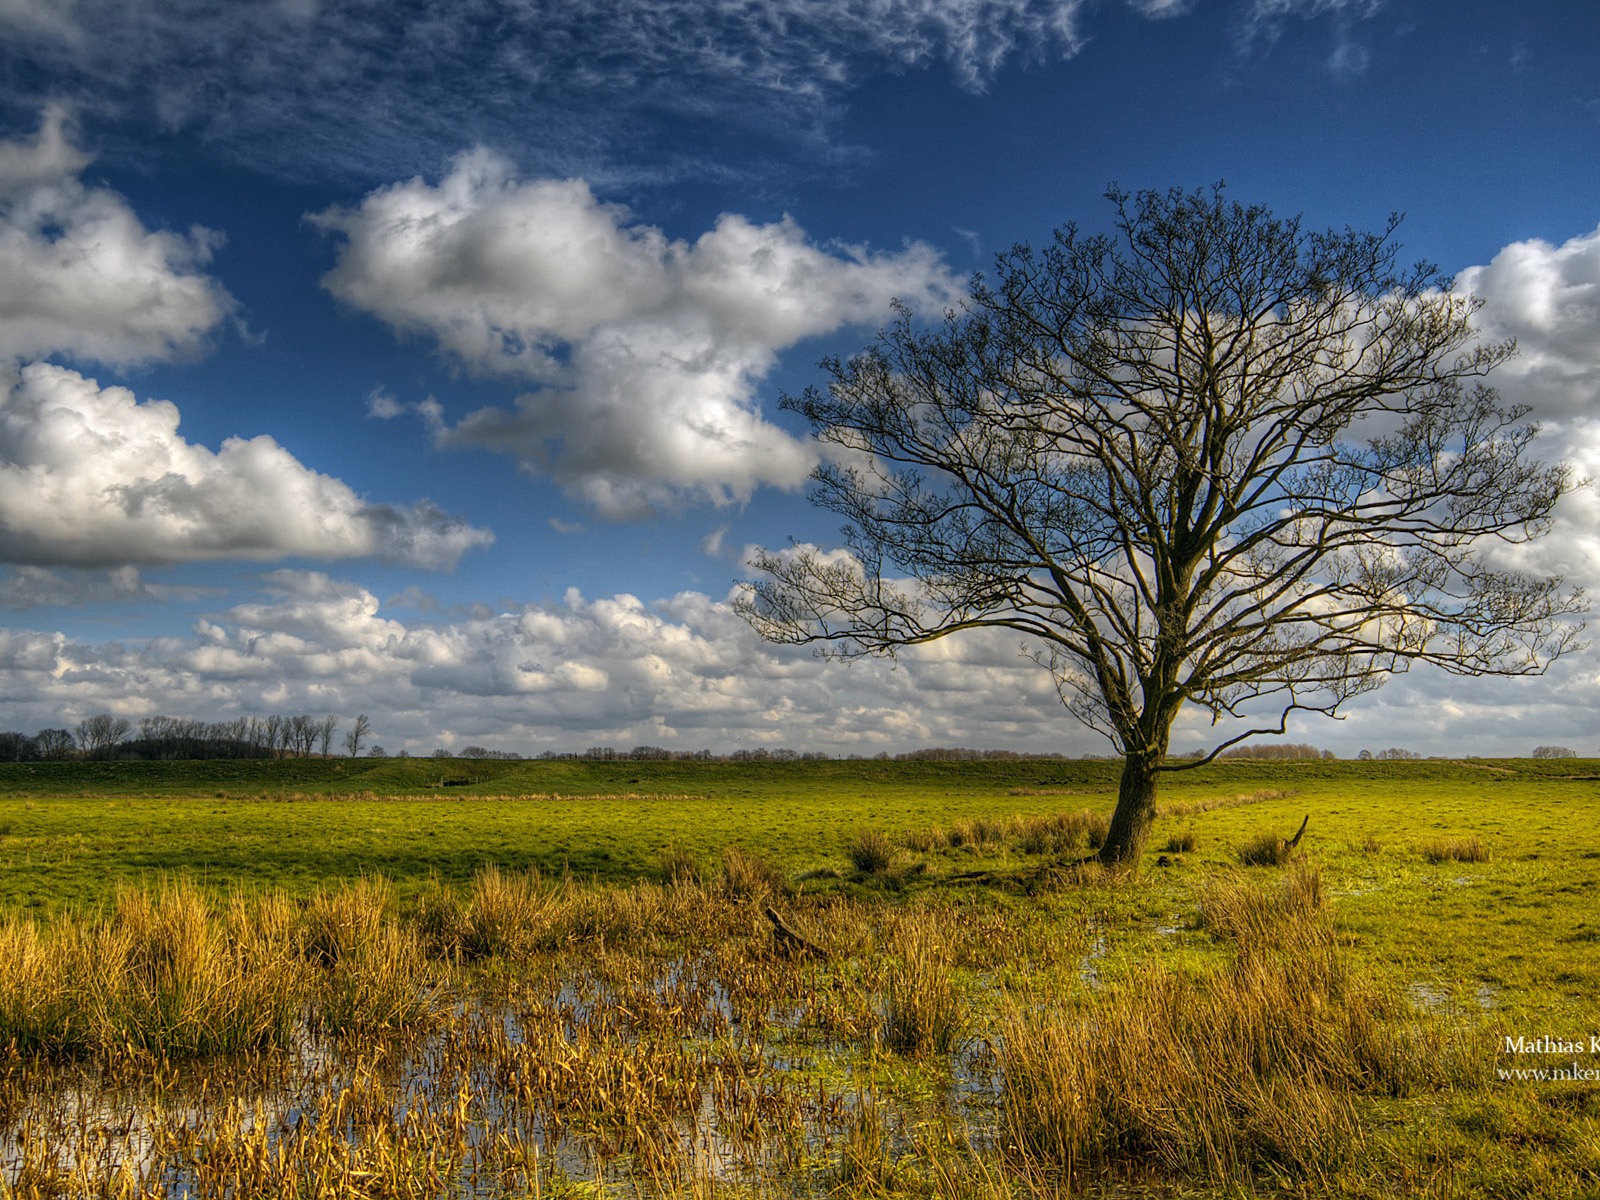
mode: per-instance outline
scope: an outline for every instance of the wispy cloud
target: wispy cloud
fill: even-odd
[[[873,752],[926,744],[1039,745],[1041,733],[1058,746],[1051,681],[1004,637],[980,637],[909,651],[896,663],[829,664],[801,650],[764,644],[725,602],[694,591],[648,602],[626,593],[593,599],[570,589],[562,599],[431,621],[413,610],[397,620],[367,588],[317,572],[281,570],[264,577],[262,598],[235,604],[200,621],[189,636],[110,642],[74,640],[59,633],[0,630],[0,728],[36,728],[101,711],[206,713],[304,711],[375,714],[380,736],[392,751],[408,739],[415,750],[485,739],[526,751],[594,745],[781,746]]]
[[[145,602],[165,603],[198,599],[223,594],[219,588],[146,582],[137,567],[125,566],[102,570],[63,569],[22,566],[7,569],[0,577],[0,608],[17,610],[39,607],[75,607],[100,604],[125,604]]]
[[[36,3],[0,2],[0,78],[13,103],[37,103],[30,81],[48,75],[54,94],[68,88],[85,103],[195,131],[246,161],[300,174],[335,172],[373,179],[430,166],[466,141],[527,147],[526,167],[550,174],[668,174],[712,168],[670,132],[683,118],[780,140],[820,142],[837,100],[865,74],[941,64],[965,87],[979,91],[1008,60],[1070,56],[1080,45],[1079,12],[1086,0],[440,0],[281,0],[229,5],[207,0],[55,0],[44,20]],[[528,137],[529,114],[537,113],[538,137]]]
[[[1291,21],[1306,21],[1328,18],[1332,23],[1333,39],[1326,62],[1328,70],[1336,74],[1359,74],[1365,70],[1370,60],[1370,50],[1358,34],[1358,23],[1372,18],[1383,9],[1386,0],[1252,0],[1238,31],[1238,43],[1241,53],[1249,54],[1269,49],[1281,36]]]

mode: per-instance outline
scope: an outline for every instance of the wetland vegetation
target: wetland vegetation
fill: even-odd
[[[1115,797],[1117,763],[482,763],[447,791],[433,761],[13,764],[0,771],[0,1196],[78,1196],[1015,1195],[1573,1196],[1600,1192],[1600,1082],[1513,1073],[1600,1068],[1600,926],[1590,890],[1600,849],[1592,762],[1217,762],[1169,788],[1139,876],[1115,875],[1089,859]],[[1553,1039],[1551,1054],[1509,1049],[1506,1038]]]

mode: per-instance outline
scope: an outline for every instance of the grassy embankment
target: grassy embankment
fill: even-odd
[[[0,1074],[0,1149],[10,1186],[46,1194],[133,1194],[134,1183],[255,1194],[419,1195],[559,1191],[597,1174],[667,1191],[999,1194],[1120,1184],[1153,1191],[1562,1196],[1600,1193],[1600,1088],[1589,1082],[1499,1082],[1496,1069],[1562,1065],[1575,1056],[1506,1055],[1503,1037],[1600,1035],[1600,924],[1589,892],[1600,850],[1592,763],[1226,764],[1177,777],[1137,884],[1074,868],[1113,796],[1111,764],[440,764],[430,761],[68,766],[0,771],[0,893],[13,914],[0,955],[0,1039],[17,1045]],[[762,909],[772,902],[829,955],[822,961],[778,957]],[[1291,834],[1308,811],[1311,828],[1286,865],[1242,868],[1241,848]],[[86,1118],[85,1092],[136,1098],[129,1123]],[[337,884],[376,871],[394,883]],[[434,790],[441,774],[478,783]]]

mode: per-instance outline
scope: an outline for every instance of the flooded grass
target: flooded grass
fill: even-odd
[[[1364,797],[1307,799],[1303,789],[1245,790],[1232,773],[1190,793],[1155,832],[1143,877],[1117,875],[1090,859],[1104,814],[977,811],[956,819],[934,812],[887,826],[862,870],[847,828],[831,850],[797,863],[754,835],[729,847],[663,842],[630,883],[493,864],[402,884],[371,873],[291,891],[173,875],[106,890],[98,903],[0,917],[0,1200],[22,1197],[815,1197],[1503,1196],[1564,1197],[1600,1189],[1600,1085],[1508,1079],[1505,1071],[1567,1067],[1573,1057],[1506,1050],[1507,1035],[1586,1040],[1600,1030],[1592,997],[1598,951],[1586,884],[1596,849],[1569,839],[1588,792],[1483,800],[1502,778],[1414,803],[1402,828],[1381,818],[1397,807],[1387,775]],[[1280,865],[1240,866],[1237,846],[1262,829],[1292,832],[1308,808],[1315,814],[1304,842]],[[1479,839],[1487,860],[1418,850],[1462,835]],[[1182,860],[1162,866],[1157,847],[1182,839]]]
[[[1026,1195],[1191,1183],[1358,1187],[1390,1105],[1482,1082],[1496,1058],[1484,1028],[1414,1004],[1358,970],[1340,945],[1319,873],[1303,864],[1272,880],[1237,871],[1211,880],[1194,921],[1212,950],[1195,968],[1109,961],[1102,922],[1113,879],[1069,876],[1037,906],[945,895],[917,903],[789,895],[739,853],[721,880],[607,888],[485,869],[462,895],[442,889],[402,917],[386,882],[369,877],[294,905],[275,893],[211,902],[190,884],[127,892],[93,918],[5,924],[0,1068],[0,1197],[477,1197],[573,1195],[601,1186],[618,1195]],[[776,900],[818,953],[789,955],[762,908]],[[1092,956],[1104,971],[1073,970]]]

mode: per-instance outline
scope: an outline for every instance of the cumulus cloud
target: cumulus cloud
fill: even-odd
[[[1497,384],[1536,408],[1541,415],[1562,418],[1595,413],[1600,393],[1600,233],[1600,229],[1556,245],[1535,238],[1506,246],[1486,265],[1470,267],[1456,275],[1456,291],[1478,295],[1486,302],[1478,318],[1478,326],[1489,340],[1517,339],[1520,354],[1497,372]]]
[[[908,653],[899,662],[825,663],[803,651],[763,644],[725,602],[695,591],[649,602],[627,594],[592,599],[572,590],[558,600],[430,622],[418,613],[396,620],[365,587],[313,571],[278,570],[263,578],[263,596],[200,621],[190,635],[133,642],[84,643],[57,633],[0,632],[0,727],[31,729],[101,711],[134,713],[369,712],[386,747],[426,752],[436,745],[492,744],[525,751],[647,744],[726,750],[760,746],[870,753],[934,744],[1094,748],[1094,741],[1072,729],[1042,670],[1023,660],[1011,638],[968,638]]]
[[[466,138],[509,145],[526,141],[529,112],[539,113],[534,165],[542,172],[696,176],[720,170],[672,132],[684,119],[827,154],[825,132],[843,96],[858,80],[873,73],[942,64],[963,87],[980,91],[1007,61],[1068,58],[1080,47],[1080,0],[509,0],[273,0],[221,5],[210,0],[0,0],[0,98],[36,104],[40,78],[60,94],[197,133],[256,168],[386,178],[436,162]]]
[[[141,402],[126,388],[106,387],[68,368],[37,362],[0,379],[0,561],[16,564],[89,567],[221,558],[272,559],[293,555],[323,558],[374,556],[431,567],[451,567],[468,548],[488,544],[493,536],[443,513],[426,501],[408,507],[367,502],[341,481],[307,468],[270,437],[230,438],[216,451],[188,442],[178,434],[179,410],[160,399]]]
[[[84,184],[79,176],[91,159],[67,138],[63,109],[51,107],[33,138],[0,141],[0,279],[0,359],[40,358],[60,354],[120,365],[171,359],[194,353],[234,306],[230,295],[202,271],[218,239],[215,234],[197,227],[184,234],[147,230],[118,193]]]
[[[345,239],[324,285],[341,300],[381,318],[401,333],[424,333],[475,373],[539,381],[545,386],[519,397],[513,410],[487,408],[438,433],[442,443],[483,446],[508,453],[610,516],[634,515],[691,498],[721,503],[746,499],[760,483],[793,488],[805,478],[814,460],[810,448],[762,417],[754,393],[782,350],[805,338],[883,316],[895,295],[922,306],[944,302],[960,290],[938,253],[922,243],[885,255],[850,246],[818,247],[789,219],[762,226],[730,214],[693,242],[669,239],[658,228],[631,222],[626,209],[599,201],[583,180],[518,180],[505,160],[479,149],[460,156],[437,186],[418,178],[373,192],[355,209],[332,209],[314,219]]]
[[[724,751],[765,746],[866,754],[938,744],[1105,754],[1109,746],[1066,715],[1044,671],[1022,657],[1015,638],[998,632],[950,638],[907,651],[894,661],[824,662],[804,650],[763,644],[723,600],[693,591],[651,601],[625,594],[591,598],[572,590],[559,600],[432,620],[411,605],[399,620],[364,586],[317,572],[280,569],[263,578],[263,596],[203,618],[187,636],[92,643],[50,631],[0,630],[0,729],[70,724],[96,712],[214,716],[272,712],[369,713],[385,746],[426,753],[436,746],[489,745],[526,752],[645,744]],[[1428,753],[1521,753],[1551,740],[1589,749],[1599,678],[1592,663],[1574,659],[1543,680],[1484,680],[1467,691],[1437,672],[1414,672],[1351,708],[1346,722],[1307,719],[1291,728],[1290,738],[1333,747],[1342,755],[1397,745]],[[1174,735],[1179,749],[1213,744],[1217,733],[1193,713]]]

